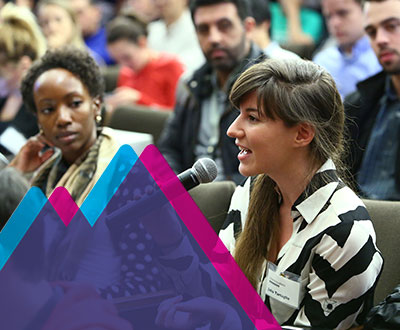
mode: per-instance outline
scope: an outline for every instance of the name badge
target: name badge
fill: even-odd
[[[268,268],[266,280],[266,294],[270,297],[294,308],[298,309],[300,304],[300,300],[301,286],[300,276],[289,272],[277,272],[277,266],[271,262],[268,262]]]

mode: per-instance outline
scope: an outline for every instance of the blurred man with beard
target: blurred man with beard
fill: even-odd
[[[244,0],[196,0],[191,2],[191,12],[199,42],[207,62],[190,77],[181,82],[177,92],[177,102],[174,112],[166,126],[160,139],[159,148],[174,171],[178,173],[192,166],[197,159],[208,156],[216,161],[219,173],[217,179],[226,179],[238,182],[243,179],[237,170],[239,162],[237,158],[238,150],[234,140],[226,135],[227,129],[234,120],[238,113],[234,111],[228,99],[229,90],[237,76],[249,65],[262,56],[262,51],[250,41],[250,36],[255,24],[254,20],[251,16],[248,3]]]
[[[400,104],[400,0],[367,0],[364,4],[364,10],[366,17],[365,30],[370,40],[371,45],[383,69],[382,72],[359,83],[357,91],[346,98],[346,110],[349,118],[348,123],[351,141],[349,159],[353,176],[361,193],[365,197],[373,199],[400,200]]]

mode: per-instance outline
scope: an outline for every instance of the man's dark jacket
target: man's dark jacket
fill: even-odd
[[[347,162],[354,180],[360,169],[364,153],[368,144],[380,107],[380,101],[385,92],[385,84],[388,75],[383,71],[357,84],[357,91],[349,95],[345,100],[345,108],[347,125],[349,136],[349,154],[347,158]],[[399,157],[400,153],[397,149],[396,164],[396,173],[400,174],[400,164]],[[396,178],[396,184],[399,185],[400,180],[399,175]]]
[[[181,82],[178,88],[176,104],[174,112],[167,123],[163,131],[158,144],[159,149],[170,165],[175,172],[179,173],[191,167],[195,161],[195,155],[194,151],[198,140],[199,130],[202,112],[202,101],[208,98],[212,92],[212,85],[211,80],[213,68],[207,63],[193,73],[191,78]],[[238,115],[227,99],[225,111],[222,116],[219,124],[220,134],[217,148],[221,149],[221,155],[224,171],[226,177],[239,183],[243,178],[238,171],[239,162],[237,158],[238,153],[238,149],[233,138],[229,138],[226,134],[228,128]],[[230,76],[228,83],[228,91],[230,90],[235,80],[247,67],[265,57],[260,49],[252,44],[250,52]],[[215,159],[215,149],[213,157]]]

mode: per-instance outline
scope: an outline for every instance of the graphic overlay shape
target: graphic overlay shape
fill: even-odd
[[[61,320],[73,320],[75,324],[90,324],[102,310],[101,322],[111,322],[115,329],[133,328],[162,329],[170,327],[203,326],[208,325],[216,328],[237,329],[252,329],[256,323],[257,329],[280,329],[258,295],[250,285],[193,201],[157,149],[153,146],[146,148],[139,160],[129,146],[125,146],[117,161],[113,160],[82,205],[81,210],[77,208],[65,189],[57,189],[47,203],[44,196],[22,213],[16,211],[11,222],[5,228],[21,221],[15,214],[24,217],[24,212],[37,215],[24,232],[19,232],[20,242],[12,255],[12,243],[0,245],[2,259],[6,265],[0,272],[0,284],[11,278],[19,279],[33,297],[20,290],[6,292],[22,301],[35,302],[42,318],[26,317],[25,324],[55,325]],[[34,269],[31,262],[36,260],[35,281],[27,281],[26,276]],[[0,298],[0,307],[9,300],[5,295]],[[71,301],[79,302],[83,308],[78,310]],[[15,319],[4,316],[12,324]],[[0,242],[5,240],[1,231]],[[6,250],[11,251],[7,257]]]

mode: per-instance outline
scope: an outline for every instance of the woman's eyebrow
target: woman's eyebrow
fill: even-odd
[[[250,107],[248,108],[246,108],[245,111],[248,112],[257,112],[258,114],[258,109]]]

